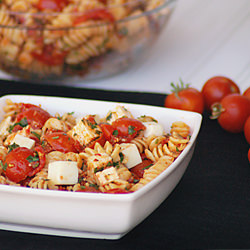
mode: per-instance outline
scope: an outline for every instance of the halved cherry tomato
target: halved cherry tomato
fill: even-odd
[[[246,121],[244,125],[244,134],[246,139],[249,144],[250,144],[250,116],[249,116]]]
[[[113,135],[114,134],[116,135],[115,131],[116,132],[117,130],[117,137],[121,139],[122,142],[127,142],[131,141],[134,137],[138,135],[139,132],[146,129],[146,128],[143,124],[143,123],[138,120],[131,118],[124,117],[118,119],[113,122],[112,121],[112,126],[114,129]]]
[[[48,112],[37,106],[32,106],[29,108],[24,109],[24,111],[18,114],[16,118],[15,123],[19,123],[22,119],[26,118],[27,121],[33,129],[42,128],[45,122],[50,118],[50,114]]]
[[[250,87],[249,87],[244,91],[243,95],[247,97],[249,100],[250,98]]]
[[[202,114],[204,110],[204,102],[202,94],[197,89],[189,87],[189,85],[184,85],[182,81],[181,82],[181,86],[177,85],[176,87],[172,82],[171,85],[173,89],[172,93],[166,96],[164,104],[165,107],[170,108],[185,110],[190,111],[197,112]]]
[[[115,129],[114,128],[112,125],[104,123],[101,123],[100,126],[104,135],[105,139],[108,141],[113,141],[111,140],[115,137],[114,136],[113,134]]]
[[[6,165],[6,169],[5,173],[8,178],[12,181],[18,183],[21,181],[25,180],[28,176],[32,176],[43,168],[45,164],[45,155],[40,148],[36,148],[37,150],[38,151],[34,150],[23,147],[19,147],[12,150],[12,151],[8,153],[5,160],[4,165]]]
[[[44,138],[47,142],[52,148],[54,150],[59,151],[65,153],[71,152],[78,153],[81,151],[81,147],[80,143],[72,138],[66,133],[61,131],[56,131],[58,132],[53,132],[45,134],[44,137]]]
[[[216,76],[207,80],[203,86],[202,91],[201,91],[204,98],[205,103],[205,107],[207,110],[211,110],[211,105],[214,103],[219,102],[227,95],[233,93],[240,93],[240,90],[236,83],[230,79],[226,77],[222,76]]]
[[[152,161],[148,159],[145,159],[142,161],[143,162],[130,169],[131,172],[134,173],[137,177],[142,178],[144,173],[145,169],[147,169],[151,166],[153,162]]]
[[[68,0],[39,0],[38,5],[37,3],[37,8],[42,11],[45,10],[49,10],[56,11],[60,12],[68,3]]]
[[[37,60],[41,62],[46,65],[53,66],[62,65],[67,54],[67,52],[59,52],[51,45],[48,45],[44,46],[42,53],[39,53],[35,51],[34,51],[30,54]]]
[[[77,17],[74,21],[74,25],[77,25],[81,23],[85,22],[89,20],[105,20],[113,23],[115,20],[114,16],[107,10],[105,9],[94,9],[96,10],[91,10],[87,12],[86,12],[81,16]]]
[[[236,133],[242,132],[244,128],[244,125],[246,120],[250,115],[250,100],[246,98],[246,97],[239,94],[229,94],[222,99],[220,103],[214,103],[212,106],[212,114],[211,118],[214,119],[218,119],[220,126],[224,129],[229,132]]]

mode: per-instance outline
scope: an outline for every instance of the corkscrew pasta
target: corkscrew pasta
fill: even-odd
[[[42,79],[50,79],[61,77],[68,75],[82,75],[86,74],[92,70],[98,71],[107,70],[114,70],[114,66],[122,67],[127,63],[123,60],[116,60],[123,56],[128,59],[130,53],[136,53],[136,51],[148,46],[155,38],[156,34],[164,23],[165,18],[170,14],[170,10],[165,8],[157,13],[151,13],[152,11],[166,4],[166,0],[158,0],[156,1],[148,0],[64,0],[60,1],[50,0],[53,4],[48,4],[49,1],[39,0],[2,0],[0,3],[0,59],[1,67],[8,72],[28,78],[33,76]],[[109,65],[104,59],[104,55],[108,56]],[[148,15],[143,15],[148,11]]]
[[[52,115],[41,107],[30,103],[14,103],[10,100],[6,100],[6,104],[3,109],[5,113],[4,117],[0,124],[0,184],[20,186],[37,189],[60,190],[72,192],[119,193],[129,193],[138,190],[158,176],[176,160],[188,144],[190,139],[190,133],[189,126],[182,121],[173,122],[168,132],[154,117],[143,115],[137,118],[125,107],[119,105],[110,110],[104,116],[85,114],[80,117],[75,117],[74,112],[61,114],[57,113]]]

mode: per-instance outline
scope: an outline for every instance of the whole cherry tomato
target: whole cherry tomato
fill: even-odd
[[[189,87],[189,85],[184,86],[183,82],[181,80],[181,86],[177,85],[176,87],[172,82],[171,85],[173,89],[172,93],[165,98],[164,106],[168,108],[171,108],[185,110],[190,111],[197,112],[202,114],[204,110],[204,102],[202,94],[197,89]]]
[[[247,97],[249,100],[250,98],[250,87],[249,87],[244,91],[243,95]]]
[[[244,125],[244,134],[246,139],[249,144],[250,144],[250,116],[249,116],[246,121]]]
[[[68,3],[68,0],[39,0],[37,6],[38,9],[42,11],[45,10],[49,10],[56,11],[60,12]]]
[[[65,153],[71,152],[78,153],[80,152],[81,148],[81,146],[79,142],[70,137],[67,133],[60,131],[55,131],[57,132],[53,132],[45,134],[44,137],[45,141],[51,146],[53,150],[59,151]]]
[[[145,169],[147,169],[151,166],[152,166],[153,161],[152,163],[152,161],[148,159],[144,159],[141,163],[130,169],[130,171],[136,175],[137,177],[142,178],[144,173]]]
[[[229,132],[236,133],[242,132],[244,128],[244,125],[246,120],[250,114],[250,100],[246,98],[246,97],[239,94],[229,94],[222,99],[220,103],[214,103],[212,106],[212,114],[211,118],[214,119],[218,119],[220,126],[224,129]]]
[[[12,181],[18,183],[21,181],[25,180],[28,176],[32,176],[43,168],[45,164],[45,155],[39,147],[38,151],[30,149],[23,147],[18,147],[9,152],[6,157],[4,164],[6,167],[5,173],[8,178]]]
[[[105,9],[94,9],[96,10],[91,10],[87,12],[84,13],[84,15],[77,17],[74,21],[74,25],[78,25],[80,23],[87,22],[85,21],[92,20],[105,20],[110,22],[114,22],[115,20],[114,16],[107,10]]]
[[[214,103],[219,102],[223,99],[222,98],[229,94],[234,93],[240,93],[239,87],[237,86],[235,82],[228,78],[223,76],[215,76],[206,81],[201,91],[204,98],[205,103],[205,107],[207,110],[211,110],[211,105]]]
[[[248,152],[248,158],[250,164],[250,148]]]
[[[38,129],[42,128],[45,122],[50,118],[50,114],[48,112],[37,106],[31,106],[30,108],[24,109],[24,111],[18,114],[16,117],[15,123],[18,125],[18,122],[19,124],[21,120],[26,119],[27,123],[34,129]]]

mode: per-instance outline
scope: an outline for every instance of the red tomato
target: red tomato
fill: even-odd
[[[248,152],[248,158],[250,164],[250,148]]]
[[[115,129],[114,128],[112,125],[103,123],[104,124],[100,124],[101,129],[106,140],[112,142],[110,141],[114,142],[114,140],[115,136],[113,134]]]
[[[94,9],[96,10],[91,10],[87,12],[84,13],[84,15],[77,17],[74,22],[74,25],[78,25],[80,23],[87,22],[85,21],[92,20],[105,20],[110,22],[114,22],[115,20],[114,16],[108,11],[105,9]]]
[[[67,133],[60,131],[56,132],[54,132],[48,133],[44,135],[44,138],[52,148],[54,150],[59,151],[65,153],[72,152],[76,153],[80,152],[81,148],[79,142],[70,137]]]
[[[60,12],[68,3],[68,0],[39,0],[38,5],[37,3],[37,8],[42,11],[45,10],[49,10],[56,11]]]
[[[250,87],[249,87],[244,91],[243,95],[247,97],[249,100],[250,98]]]
[[[55,50],[54,46],[50,45],[45,45],[47,46],[44,46],[42,53],[37,53],[39,52],[34,51],[31,53],[34,58],[39,61],[46,65],[53,66],[62,65],[64,62],[65,57],[67,54],[67,52],[59,52]]]
[[[215,76],[206,81],[201,91],[203,95],[205,104],[205,108],[208,110],[211,110],[211,105],[214,103],[219,102],[223,99],[222,98],[229,94],[234,93],[240,93],[239,87],[231,79],[221,76]]]
[[[152,164],[153,163],[152,161],[148,159],[145,159],[142,161],[143,162],[130,169],[130,171],[136,175],[137,177],[142,178],[144,173],[145,169],[149,168]]]
[[[176,87],[172,82],[171,87],[172,85],[173,89],[172,93],[168,95],[165,99],[164,106],[168,108],[171,108],[185,110],[190,111],[197,112],[202,114],[204,110],[204,102],[202,94],[196,89],[194,88],[189,87],[189,85],[184,85],[182,81],[181,82],[181,86],[177,85]]]
[[[24,180],[29,176],[33,176],[36,172],[40,171],[44,166],[45,162],[45,155],[41,153],[41,151],[38,152],[24,147],[19,147],[12,150],[12,151],[7,154],[4,164],[7,167],[5,173],[8,178],[12,181],[17,183]],[[41,163],[40,159],[42,159]]]
[[[27,121],[33,129],[42,128],[45,122],[50,118],[50,114],[48,112],[37,106],[34,106],[26,109],[22,112],[17,115],[15,122],[16,123],[20,122],[22,119],[26,118]]]
[[[244,134],[246,139],[249,144],[250,144],[250,116],[249,116],[246,121],[244,125]]]
[[[239,94],[229,94],[222,99],[220,103],[216,103],[212,105],[212,114],[211,118],[214,119],[218,119],[218,121],[222,128],[229,132],[236,133],[242,132],[244,128],[244,125],[246,120],[250,114],[250,100],[243,96]]]
[[[125,118],[120,118],[112,122],[112,126],[114,129],[114,131],[117,131],[117,136],[123,140],[123,142],[128,142],[136,136],[137,136],[139,132],[146,129],[146,127],[138,120],[132,118],[128,118],[124,117]]]

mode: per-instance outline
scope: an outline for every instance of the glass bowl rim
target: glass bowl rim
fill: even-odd
[[[48,27],[44,26],[38,27],[19,24],[15,25],[4,25],[0,24],[0,28],[24,29],[35,30],[66,30],[75,29],[90,28],[102,26],[109,25],[112,23],[110,22],[103,22],[101,23],[95,24],[89,25],[89,24],[73,26],[61,27]],[[169,6],[173,6],[177,1],[178,0],[164,0],[163,4],[160,5],[153,9],[145,11],[136,15],[132,16],[128,16],[124,18],[117,20],[114,21],[115,24],[119,24],[125,22],[131,21],[144,16],[148,16],[156,13],[165,8]],[[85,13],[80,12],[76,13],[68,12],[70,13],[53,12],[49,13],[39,12],[35,13],[19,12],[4,10],[0,10],[0,12],[8,14],[14,16],[23,15],[27,15],[37,17],[45,17],[56,16],[69,15],[80,16],[84,14]],[[122,5],[120,5],[112,5],[112,7],[118,7]],[[141,0],[135,0],[136,3],[136,1],[141,2]],[[103,8],[103,10],[109,9],[107,8]],[[94,10],[92,11],[96,10],[98,9],[92,9]]]

